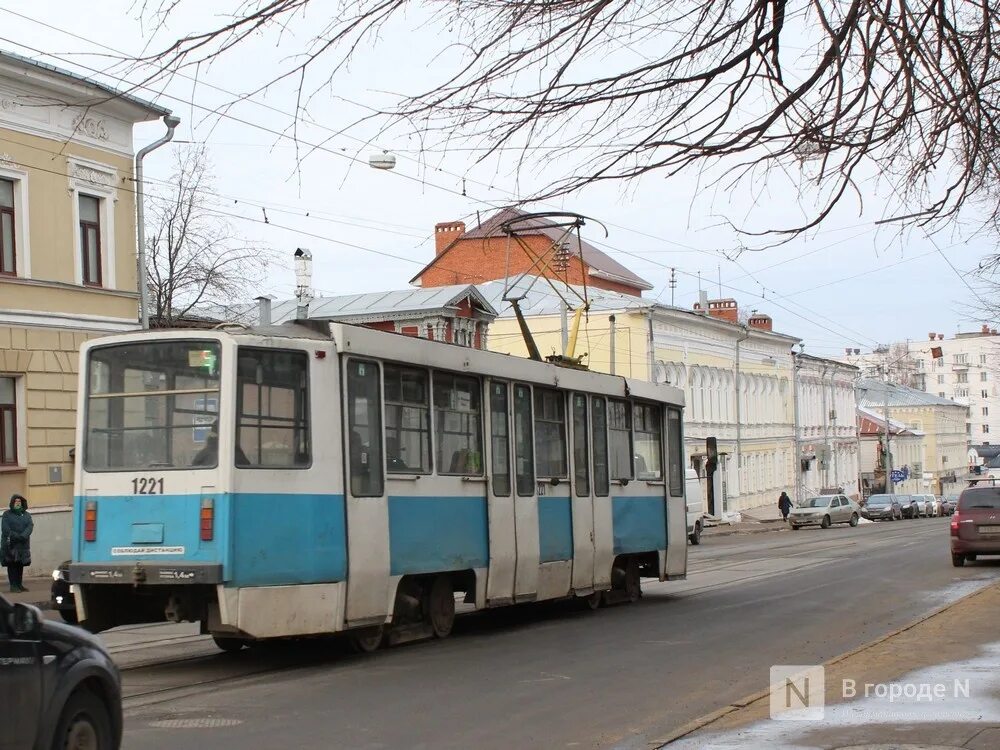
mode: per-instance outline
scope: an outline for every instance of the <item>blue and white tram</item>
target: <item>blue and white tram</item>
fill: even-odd
[[[577,595],[591,602],[637,599],[641,577],[684,578],[687,558],[682,421],[683,393],[679,389],[347,325],[310,323],[261,328],[139,333],[93,340],[82,351],[72,563],[69,570],[81,623],[95,631],[136,622],[196,621],[226,650],[257,640],[350,631],[361,649],[414,636],[447,635],[454,620],[456,592],[477,609]]]

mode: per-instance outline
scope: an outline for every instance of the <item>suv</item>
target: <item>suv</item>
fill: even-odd
[[[36,607],[26,604],[13,604],[0,594],[0,703],[4,708],[2,747],[6,750],[30,750],[34,748],[93,748],[97,750],[116,750],[120,747],[122,732],[122,715],[119,671],[104,648],[95,637],[77,628],[44,619]]]
[[[978,554],[1000,555],[1000,487],[984,486],[964,490],[959,497],[957,507],[951,518],[950,531],[952,563],[956,567],[962,567],[966,561],[975,561]]]

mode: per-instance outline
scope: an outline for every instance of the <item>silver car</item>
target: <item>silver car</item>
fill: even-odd
[[[917,501],[920,515],[928,518],[940,515],[937,497],[931,494],[923,494],[921,495],[914,495],[913,498]]]
[[[849,523],[852,527],[858,525],[860,510],[858,506],[845,496],[839,495],[821,495],[806,498],[796,507],[791,510],[789,516],[789,524],[793,530],[808,525],[818,525],[823,528],[828,528],[835,523]]]

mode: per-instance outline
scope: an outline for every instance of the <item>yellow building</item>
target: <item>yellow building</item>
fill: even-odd
[[[47,522],[68,530],[68,507],[72,500],[73,457],[79,346],[90,337],[137,328],[138,320],[133,125],[169,114],[167,110],[114,91],[70,73],[0,51],[0,497],[4,504],[12,492],[25,493],[35,514],[37,543],[45,545],[46,510],[61,516]]]
[[[590,312],[581,323],[576,352],[592,370],[658,382],[668,382],[685,390],[685,442],[688,459],[696,469],[704,464],[707,437],[716,437],[723,480],[723,496],[709,512],[712,516],[776,503],[781,490],[793,492],[798,461],[795,443],[792,364],[791,349],[800,339],[771,331],[771,318],[756,314],[741,322],[735,300],[703,300],[700,310],[689,311],[626,295],[590,289]],[[543,281],[538,281],[520,302],[542,356],[563,352],[563,330],[562,299]],[[479,289],[501,315],[491,324],[486,346],[491,350],[521,356],[528,356],[518,325],[503,297],[503,282],[481,285]],[[562,290],[569,304],[579,304],[573,290]]]

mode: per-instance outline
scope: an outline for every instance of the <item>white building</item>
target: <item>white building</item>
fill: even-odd
[[[886,465],[885,442],[886,420],[883,412],[858,406],[857,412],[860,452],[860,469],[863,497],[886,492]],[[922,476],[922,464],[924,452],[924,433],[889,417],[889,449],[892,455],[892,468],[901,471],[904,478],[894,483],[892,489],[895,494],[921,494],[928,491]]]
[[[855,385],[860,374],[857,367],[833,360],[797,353],[794,358],[796,374],[798,443],[796,473],[798,478],[795,499],[823,492],[841,492],[856,498],[860,497],[859,478],[859,450],[856,420]]]

